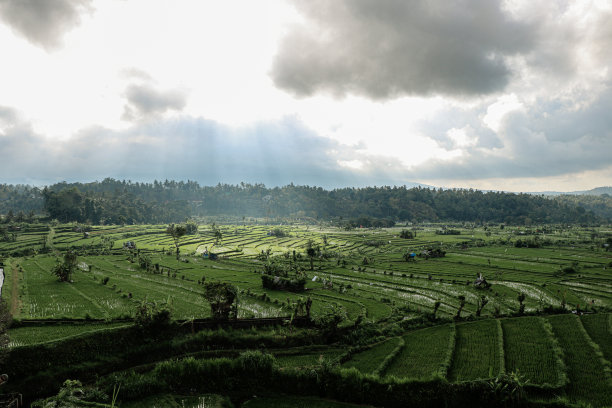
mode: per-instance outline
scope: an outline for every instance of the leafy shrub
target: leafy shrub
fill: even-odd
[[[407,230],[403,229],[400,233],[399,236],[400,238],[405,239],[413,239],[414,237],[414,235],[412,231]]]
[[[157,329],[169,325],[171,312],[168,303],[149,302],[145,300],[138,305],[134,318],[136,325],[144,329]]]
[[[228,283],[222,282],[210,282],[205,284],[205,290],[204,297],[210,303],[212,316],[217,319],[228,320],[230,317],[237,318],[237,307],[234,303],[237,297],[238,292],[236,287]]]
[[[268,289],[277,290],[285,290],[293,292],[303,292],[305,288],[306,279],[304,277],[298,278],[289,278],[278,276],[274,276],[263,274],[261,277],[263,287]]]

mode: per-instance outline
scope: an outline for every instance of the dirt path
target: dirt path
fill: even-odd
[[[19,292],[18,272],[19,270],[17,266],[12,266],[11,292],[11,297],[10,312],[13,317],[17,316],[19,308]]]
[[[55,234],[55,231],[53,227],[49,227],[49,231],[45,239],[47,248],[51,249],[52,251],[53,247],[53,242]]]

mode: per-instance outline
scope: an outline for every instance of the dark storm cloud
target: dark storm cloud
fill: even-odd
[[[179,90],[160,90],[148,83],[142,84],[133,84],[128,86],[125,91],[125,96],[127,100],[127,104],[125,105],[123,119],[130,120],[145,118],[161,114],[171,110],[180,111],[186,105],[187,99],[186,93]]]
[[[408,95],[428,95],[432,94],[463,95],[486,94],[503,89],[513,74],[504,59],[508,56],[529,52],[534,46],[533,38],[538,30],[535,25],[513,20],[501,7],[501,2],[486,0],[433,1],[367,0],[313,0],[294,2],[308,23],[294,27],[282,41],[271,71],[272,78],[277,86],[300,96],[308,96],[322,91],[341,96],[351,93],[379,99]]]
[[[139,123],[124,131],[114,131],[101,127],[85,129],[66,141],[49,140],[38,134],[26,123],[15,123],[0,132],[1,153],[6,159],[0,162],[1,182],[45,184],[63,180],[72,181],[94,180],[110,177],[147,181],[155,179],[192,179],[204,184],[251,182],[262,182],[269,185],[284,185],[290,183],[317,185],[325,187],[394,184],[404,184],[399,163],[385,158],[365,157],[354,148],[343,146],[332,140],[318,136],[292,117],[274,122],[264,122],[241,128],[233,128],[202,118],[183,117],[179,119]],[[338,161],[364,160],[364,171],[356,171],[339,166]]]
[[[0,19],[12,28],[15,32],[24,37],[33,44],[49,50],[60,46],[63,34],[80,24],[80,14],[84,11],[91,11],[90,0],[0,0]]]

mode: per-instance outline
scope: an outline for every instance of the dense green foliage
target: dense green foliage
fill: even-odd
[[[303,292],[305,283],[306,283],[304,278],[299,278],[291,279],[280,276],[275,276],[264,274],[261,277],[263,287],[269,289],[283,290],[287,290],[293,292]]]
[[[199,353],[209,357],[219,357],[218,350],[292,347],[308,345],[321,340],[310,330],[262,329],[258,331],[246,330],[203,330],[191,336],[189,326],[172,325],[161,328],[154,332],[143,332],[141,328],[135,326],[125,327],[113,327],[53,341],[26,346],[14,347],[8,355],[4,369],[13,380],[7,389],[26,391],[28,397],[42,396],[59,387],[65,378],[93,379],[101,375],[139,365],[160,361],[185,354],[193,355]],[[228,353],[231,357],[237,353]]]
[[[14,185],[0,184],[0,214],[11,215],[10,221],[20,222],[24,220],[30,212],[40,213],[43,207],[43,198],[41,189],[26,185]]]
[[[268,188],[260,184],[201,186],[195,182],[156,181],[152,183],[135,183],[105,178],[102,182],[84,183],[60,183],[41,189],[29,187],[4,185],[0,186],[0,213],[8,214],[11,209],[11,221],[19,211],[22,219],[31,210],[40,213],[44,209],[49,216],[63,222],[71,221],[112,224],[137,223],[179,222],[194,216],[229,215],[237,217],[335,218],[348,227],[369,226],[387,227],[398,221],[420,222],[425,221],[472,221],[523,224],[550,222],[594,223],[610,217],[609,213],[600,209],[610,207],[611,198],[599,196],[591,207],[598,216],[585,209],[580,199],[555,199],[532,195],[482,191],[395,187],[342,188],[329,191],[316,187],[290,185],[282,187]]]
[[[580,207],[586,211],[591,211],[596,215],[608,220],[612,220],[612,197],[607,192],[600,195],[562,195],[554,199],[560,202],[573,206]]]
[[[236,318],[238,317],[237,309],[234,303],[237,297],[237,288],[229,283],[223,282],[209,282],[204,284],[205,289],[204,292],[204,296],[210,305],[213,318],[226,320],[231,317]]]
[[[318,370],[278,370],[273,357],[259,352],[247,352],[235,359],[213,359],[209,360],[189,358],[161,363],[148,373],[140,374],[134,372],[118,374],[105,381],[107,388],[113,383],[124,383],[124,398],[139,398],[154,392],[184,392],[189,389],[201,392],[219,392],[241,393],[249,395],[270,392],[286,392],[294,394],[316,394],[330,398],[352,402],[372,404],[388,407],[404,407],[406,401],[411,401],[415,406],[428,407],[440,406],[457,407],[464,406],[469,402],[471,407],[488,406],[497,399],[485,383],[476,383],[467,385],[451,384],[438,380],[434,380],[427,382],[415,381],[382,380],[378,377],[362,375],[356,369],[344,370],[332,369],[324,367]]]

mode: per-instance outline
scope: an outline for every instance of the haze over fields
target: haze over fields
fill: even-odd
[[[149,182],[155,179],[191,179],[203,184],[250,182],[269,185],[304,184],[332,187],[421,183],[430,185],[516,191],[577,191],[612,184],[612,138],[611,3],[603,1],[421,1],[413,2],[345,0],[339,1],[192,1],[0,0],[0,149],[0,183],[51,184],[60,181],[93,181],[109,177]]]

